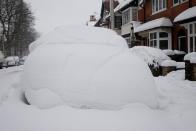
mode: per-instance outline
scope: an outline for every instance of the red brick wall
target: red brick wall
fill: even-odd
[[[167,10],[160,12],[161,13],[152,14],[152,5],[151,1],[153,0],[147,0],[145,5],[144,9],[141,9],[138,11],[138,20],[143,22],[145,21],[143,20],[148,21],[159,18],[163,17],[167,17],[171,19],[173,21],[175,17],[185,10],[189,8],[189,2],[186,2],[182,4],[175,6],[173,6],[173,0],[167,0]],[[191,2],[195,4],[196,4],[196,0],[192,0],[195,2]],[[145,10],[145,17],[144,15],[144,11]]]

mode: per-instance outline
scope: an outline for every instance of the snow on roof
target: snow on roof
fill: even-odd
[[[156,19],[143,24],[140,26],[139,26],[136,28],[134,30],[135,33],[151,29],[158,27],[172,27],[173,24],[172,23],[169,18],[164,17],[162,18]]]
[[[174,22],[178,22],[181,21],[195,17],[196,17],[196,6],[191,8],[190,8],[184,11],[180,14],[174,19]]]
[[[123,0],[125,1],[121,1],[119,5],[114,9],[114,12],[117,12],[118,11],[124,7],[128,4],[134,0]]]

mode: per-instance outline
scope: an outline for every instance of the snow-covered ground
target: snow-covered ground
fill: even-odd
[[[23,97],[23,92],[20,85],[20,76],[23,70],[23,66],[18,66],[0,70],[0,130],[3,131],[131,131],[129,130],[138,131],[196,131],[196,82],[184,81],[184,70],[170,73],[167,77],[162,77],[154,78],[158,89],[158,96],[159,107],[156,109],[151,109],[143,104],[136,103],[128,105],[122,109],[118,110],[108,110],[86,109],[80,109],[72,108],[68,106],[64,105],[60,106],[50,109],[39,109],[33,106],[25,104]]]

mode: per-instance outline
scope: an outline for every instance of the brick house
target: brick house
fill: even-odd
[[[143,22],[140,26],[135,28],[134,30],[138,37],[141,41],[143,45],[145,45],[162,49],[172,49],[179,50],[187,52],[191,52],[196,51],[196,6],[196,0],[140,0],[140,6],[138,10],[138,21]],[[190,11],[192,15],[189,14]]]
[[[129,44],[130,41],[130,37],[131,27],[132,21],[137,21],[137,14],[138,4],[138,0],[125,0],[120,2],[120,3],[116,0],[113,1],[117,4],[114,5],[115,9],[114,10],[115,24],[115,28],[114,30],[120,35],[126,39]],[[102,3],[101,16],[101,18],[97,24],[95,26],[103,27],[108,28],[110,28],[110,22],[109,5],[109,1],[107,0]],[[133,23],[136,24],[136,22]]]

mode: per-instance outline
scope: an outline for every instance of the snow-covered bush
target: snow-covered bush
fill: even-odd
[[[154,67],[158,67],[164,60],[170,60],[170,58],[165,54],[164,53],[162,50],[155,48],[144,46],[137,46],[132,48],[131,47],[130,52],[136,55],[149,65]]]
[[[22,84],[24,88],[26,98],[30,104],[43,108],[50,108],[59,105],[65,104],[73,107],[80,108],[112,109],[118,109],[130,103],[143,103],[151,107],[156,107],[156,96],[157,94],[153,78],[146,64],[137,57],[130,54],[127,44],[124,39],[111,30],[99,28],[91,27],[72,28],[68,27],[61,27],[50,33],[51,35],[47,35],[31,45],[31,52],[25,63],[24,70],[22,77]]]
[[[192,57],[193,58],[196,58],[196,52],[192,52],[190,53],[186,55],[185,54],[184,60],[186,60],[190,61]]]

